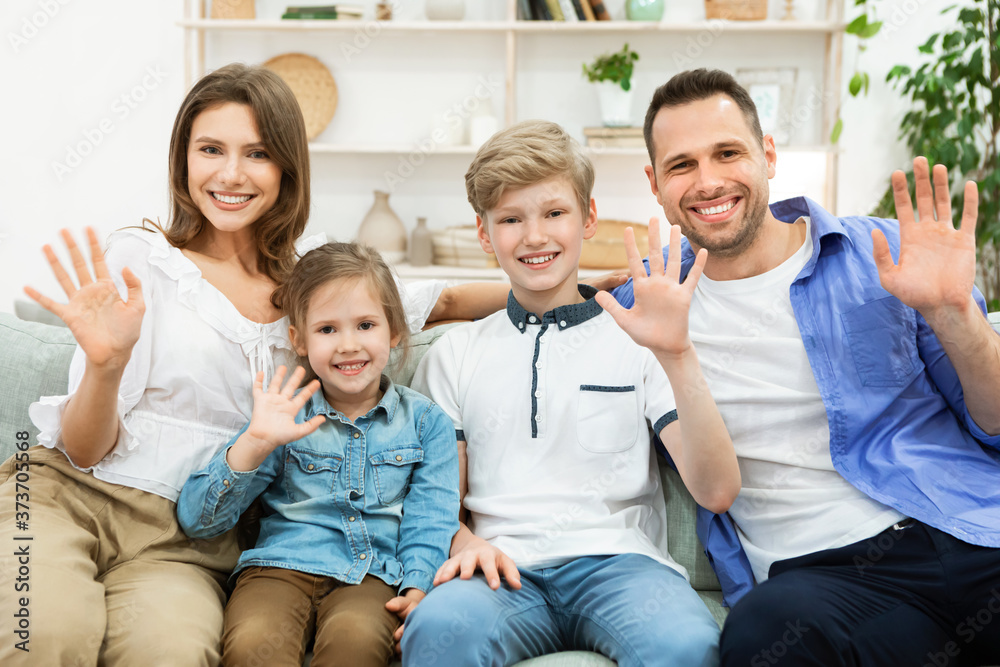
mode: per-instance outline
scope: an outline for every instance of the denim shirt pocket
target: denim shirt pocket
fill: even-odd
[[[288,447],[286,451],[286,463],[283,478],[283,484],[290,501],[300,502],[328,495],[333,492],[337,473],[342,463],[342,457]]]
[[[917,353],[915,339],[916,325],[911,311],[896,298],[890,296],[866,303],[842,314],[841,319],[850,351],[863,386],[870,387],[898,387],[906,385],[916,365]]]
[[[579,444],[585,450],[595,453],[614,453],[628,450],[635,444],[639,431],[638,396],[634,385],[580,385],[578,405],[577,430]]]
[[[419,447],[413,446],[403,448],[389,449],[370,456],[369,460],[372,466],[374,482],[379,502],[384,506],[399,502],[406,494],[412,472],[415,465],[423,461],[423,450]]]

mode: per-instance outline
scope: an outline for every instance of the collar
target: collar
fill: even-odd
[[[400,397],[395,385],[387,376],[383,374],[380,381],[380,389],[383,393],[383,397],[376,406],[363,416],[368,419],[374,418],[374,413],[380,409],[384,411],[387,417],[387,421],[391,423],[399,403]],[[309,400],[303,408],[305,413],[303,421],[307,421],[317,415],[322,414],[333,420],[339,420],[346,423],[350,422],[345,415],[331,406],[326,400],[322,390],[318,390]]]
[[[508,294],[507,308],[506,312],[512,324],[522,333],[526,332],[528,324],[557,324],[559,331],[582,323],[600,314],[603,310],[594,298],[598,290],[590,285],[578,285],[579,294],[586,300],[582,303],[572,304],[558,307],[545,313],[542,317],[527,311],[517,302],[512,291]]]

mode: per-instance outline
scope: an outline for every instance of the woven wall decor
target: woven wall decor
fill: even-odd
[[[331,72],[317,59],[308,55],[297,53],[278,55],[262,64],[276,73],[289,85],[297,100],[304,116],[307,136],[311,140],[316,138],[327,126],[334,115],[338,101],[337,87]]]

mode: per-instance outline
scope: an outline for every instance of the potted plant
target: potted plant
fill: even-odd
[[[1000,0],[967,0],[943,10],[942,14],[958,14],[940,21],[949,28],[931,36],[918,50],[929,58],[915,70],[903,65],[893,66],[886,79],[911,100],[910,110],[902,117],[899,133],[913,154],[926,156],[931,165],[942,162],[949,170],[949,180],[952,185],[952,206],[956,227],[961,219],[963,183],[968,180],[977,181],[979,192],[979,213],[976,227],[978,282],[992,310],[1000,309]],[[894,217],[893,197],[889,187],[874,214],[883,217]]]
[[[631,122],[632,90],[631,81],[635,62],[639,61],[639,55],[630,49],[627,42],[621,50],[613,53],[600,55],[590,64],[583,64],[583,73],[589,81],[597,85],[603,125],[611,127],[629,126]]]

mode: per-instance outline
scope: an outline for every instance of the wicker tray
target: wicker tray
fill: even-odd
[[[745,20],[762,20],[767,18],[767,0],[705,0],[706,19]]]
[[[211,18],[216,19],[255,19],[255,0],[212,0],[211,5]]]
[[[278,74],[289,85],[297,100],[304,116],[307,136],[311,140],[320,135],[330,122],[336,110],[338,101],[337,87],[331,72],[316,58],[301,53],[291,53],[277,56],[265,62],[264,66]]]
[[[648,253],[648,230],[647,225],[616,220],[602,219],[598,221],[597,233],[590,239],[584,240],[579,264],[581,268],[598,269],[628,268],[623,235],[625,228],[632,227],[637,245],[641,256],[645,257]]]

